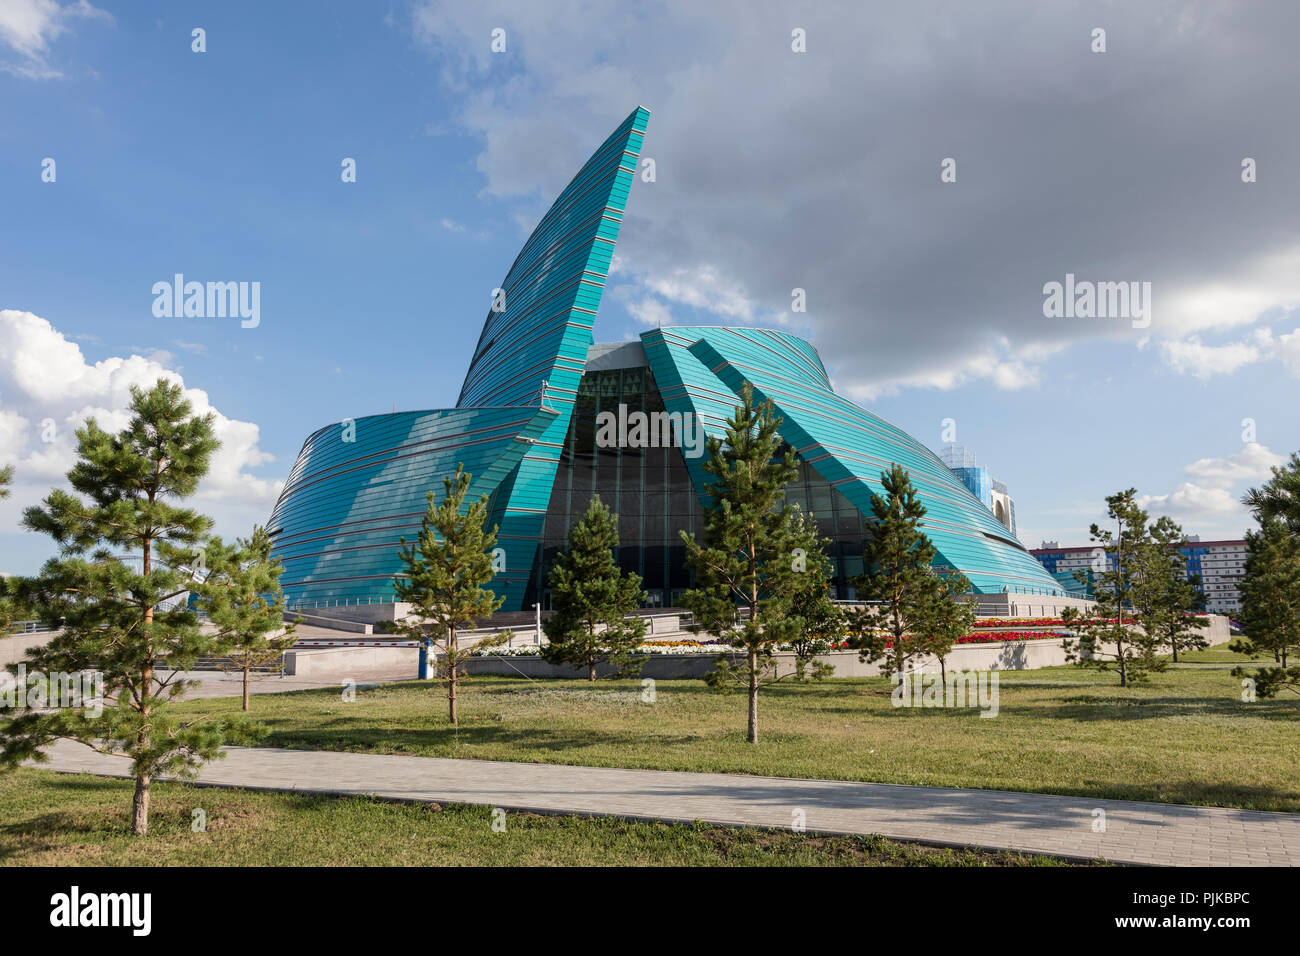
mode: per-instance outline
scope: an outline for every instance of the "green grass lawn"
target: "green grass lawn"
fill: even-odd
[[[1272,665],[1274,660],[1271,654],[1257,653],[1249,656],[1231,651],[1228,643],[1222,643],[1202,649],[1179,654],[1179,663],[1219,663],[1231,665],[1246,664],[1254,662]]]
[[[130,781],[25,769],[0,775],[0,865],[223,866],[274,865],[332,866],[339,865],[648,865],[733,866],[792,865],[985,866],[1052,865],[1060,861],[1023,854],[922,847],[874,837],[824,837],[786,832],[517,813],[508,813],[504,832],[493,832],[491,808],[454,805],[445,807],[399,804],[366,799],[192,787],[171,782],[151,787],[150,834],[136,839],[129,834]],[[200,807],[206,814],[206,832],[192,832],[193,811]]]
[[[1120,689],[1115,675],[1069,667],[1001,673],[999,717],[982,719],[976,709],[895,709],[883,678],[839,679],[808,685],[782,683],[761,692],[759,745],[744,743],[745,697],[713,693],[700,681],[659,681],[656,703],[642,703],[638,681],[531,681],[521,678],[477,677],[464,684],[459,732],[448,725],[442,684],[411,682],[358,691],[356,702],[344,703],[338,692],[320,691],[256,696],[252,714],[270,728],[267,746],[586,765],[739,773],[1013,790],[1288,811],[1300,811],[1300,701],[1293,698],[1243,703],[1240,685],[1224,669],[1190,668],[1157,673],[1145,687]],[[182,709],[230,714],[239,710],[236,698],[188,702]]]

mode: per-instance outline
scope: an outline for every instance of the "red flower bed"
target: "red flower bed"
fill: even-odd
[[[1003,631],[987,633],[971,633],[956,640],[957,645],[1039,640],[1050,639],[1068,636],[1068,633],[1062,633],[1046,631]],[[849,650],[854,649],[846,642],[836,642],[831,645],[832,650]],[[890,649],[893,645],[893,638],[885,638],[885,647]]]
[[[1060,627],[1064,625],[1064,621],[1060,618],[1016,618],[1010,619],[989,618],[976,621],[974,625],[976,629],[998,628],[1011,626],[1026,627]],[[1089,623],[1115,623],[1114,619],[1103,620],[1095,619]],[[1126,618],[1121,622],[1127,625],[1137,623],[1131,618]]]
[[[974,644],[1038,640],[1068,636],[1067,634],[1047,631],[1006,631],[1002,632],[982,633],[973,633],[958,639],[956,644]]]

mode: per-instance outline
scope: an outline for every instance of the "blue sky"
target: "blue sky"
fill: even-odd
[[[49,551],[48,541],[19,531],[19,515],[67,471],[71,429],[89,411],[112,423],[129,381],[171,369],[219,415],[228,446],[205,495],[224,535],[242,534],[266,515],[304,437],[322,424],[375,412],[453,405],[492,293],[534,222],[595,146],[639,103],[653,110],[644,153],[658,161],[657,181],[635,183],[596,338],[627,339],[654,322],[777,325],[811,338],[840,389],[937,449],[944,418],[1014,494],[1022,540],[1084,544],[1105,495],[1132,485],[1201,536],[1239,536],[1249,521],[1234,500],[1300,443],[1296,403],[1300,358],[1300,239],[1294,221],[1296,183],[1284,182],[1300,146],[1284,95],[1297,71],[1280,40],[1293,14],[1267,5],[1248,25],[1190,5],[1072,7],[1027,15],[1033,4],[992,4],[976,19],[958,4],[918,4],[865,16],[854,5],[654,3],[637,11],[577,0],[486,7],[433,3],[99,3],[11,0],[0,14],[0,353],[0,461],[18,464],[16,493],[0,506],[0,572],[30,572]],[[1041,286],[1070,272],[1097,280],[1152,280],[1155,321],[1143,331],[1123,319],[1045,319]],[[245,330],[236,319],[155,318],[151,286],[180,272],[195,280],[260,282],[261,324]],[[1108,25],[1109,51],[1088,50],[1096,20]],[[1243,156],[1259,158],[1259,182],[1240,182]],[[957,157],[957,183],[940,184],[939,161]],[[808,313],[789,312],[791,288],[807,289]],[[792,26],[807,30],[807,53],[790,50]],[[491,29],[506,29],[507,51],[491,52]],[[357,182],[340,181],[343,158],[356,159]],[[206,53],[191,51],[193,28],[206,30]],[[56,160],[56,182],[41,181],[44,158]],[[44,419],[55,420],[55,441],[40,441]]]

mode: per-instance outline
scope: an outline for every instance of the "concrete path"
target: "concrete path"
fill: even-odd
[[[255,675],[250,682],[250,695],[269,694],[328,688],[342,690],[342,680],[321,676]],[[183,678],[200,681],[199,686],[186,689],[184,699],[202,699],[222,697],[242,696],[242,674],[233,672],[209,671],[192,671],[183,673]],[[410,668],[390,668],[381,670],[357,671],[352,677],[358,689],[372,687],[380,683],[413,680],[415,675],[410,672]]]
[[[934,843],[976,846],[1136,864],[1179,865],[1300,865],[1300,815],[980,790],[965,790],[719,774],[672,772],[263,748],[225,748],[227,756],[204,767],[198,782],[221,786],[376,796],[424,802],[481,804],[509,809],[786,828],[802,817],[809,832],[867,834]],[[98,754],[80,744],[62,740],[50,748],[51,762],[42,766],[60,771],[127,776],[127,760]],[[1093,831],[1096,809],[1105,811],[1105,832]]]

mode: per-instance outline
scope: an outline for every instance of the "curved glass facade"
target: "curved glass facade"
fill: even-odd
[[[838,593],[852,598],[846,581],[861,572],[870,494],[880,491],[879,474],[896,461],[908,470],[927,509],[926,528],[938,551],[937,564],[963,572],[979,592],[1063,593],[1062,587],[933,453],[900,429],[835,394],[815,347],[800,338],[777,331],[705,327],[656,329],[627,344],[593,347],[593,327],[649,116],[638,107],[588,160],[531,234],[502,283],[471,360],[456,408],[374,416],[322,427],[306,440],[268,524],[284,572],[281,585],[294,604],[392,602],[400,539],[415,537],[430,489],[441,494],[443,478],[462,464],[474,476],[471,495],[488,494],[507,568],[492,583],[511,612],[548,602],[545,578],[573,520],[597,493],[620,516],[620,565],[641,575],[652,604],[672,604],[689,584],[679,532],[700,529],[703,458],[682,453],[688,430],[669,440],[668,416],[700,426],[703,434],[718,435],[747,383],[783,417],[782,436],[800,460],[800,477],[788,488],[789,500],[816,515],[823,535],[831,539]],[[600,415],[656,414],[665,421],[664,441],[602,441]]]
[[[392,578],[399,570],[398,549],[401,536],[414,537],[429,489],[441,493],[443,475],[454,473],[458,460],[474,475],[473,494],[490,493],[506,569],[495,579],[509,609],[521,606],[538,558],[544,518],[613,253],[650,113],[637,107],[592,155],[536,226],[495,293],[455,409],[376,416],[324,427],[307,439],[268,522],[276,555],[285,563],[282,584],[291,603],[359,603],[392,601]]]

